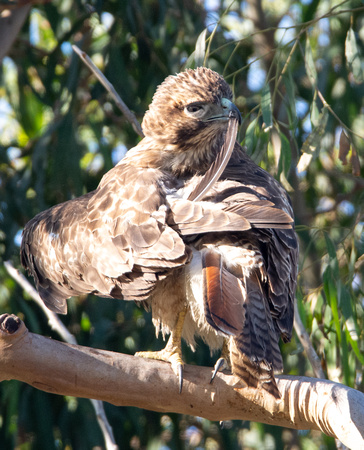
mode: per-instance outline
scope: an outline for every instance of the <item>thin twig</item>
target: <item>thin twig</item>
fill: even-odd
[[[353,135],[354,135],[361,139],[364,139],[364,136],[361,135],[348,128],[345,124],[337,115],[333,110],[329,104],[328,104],[320,90],[317,89],[317,93],[319,97],[323,104],[330,112],[340,124],[340,125]]]
[[[43,301],[36,290],[22,274],[14,267],[10,261],[5,261],[4,265],[6,269],[9,274],[23,289],[41,308],[47,317],[49,326],[60,335],[63,341],[73,344],[77,344],[75,337],[70,333],[56,314],[48,309],[45,305]]]
[[[50,327],[60,335],[63,341],[72,344],[77,345],[77,342],[75,338],[67,329],[56,314],[48,309],[34,287],[29,282],[13,265],[10,261],[5,261],[4,265],[8,273],[41,308],[47,316]],[[101,400],[90,400],[94,408],[97,420],[102,431],[106,447],[107,450],[116,450],[119,448],[116,444],[112,429],[105,414],[103,403]]]
[[[325,375],[321,367],[320,360],[311,343],[309,335],[307,333],[300,317],[296,301],[295,300],[294,311],[294,328],[310,362],[315,375],[317,378],[326,379]]]
[[[104,408],[103,401],[100,400],[90,399],[95,411],[98,422],[103,434],[105,442],[106,448],[108,450],[118,450],[120,446],[116,445],[114,436],[112,428],[106,416]]]
[[[131,124],[133,128],[138,135],[143,138],[144,136],[141,126],[136,117],[130,110],[118,94],[113,86],[107,79],[103,74],[95,65],[87,54],[75,45],[71,45],[73,49],[89,69],[93,72],[96,77],[110,94],[113,98],[116,104]]]

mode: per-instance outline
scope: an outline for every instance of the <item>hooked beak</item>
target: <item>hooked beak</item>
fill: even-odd
[[[222,98],[221,103],[222,106],[224,111],[224,115],[229,118],[234,118],[238,120],[239,126],[242,122],[242,118],[241,114],[239,110],[235,104],[229,100],[225,98]]]

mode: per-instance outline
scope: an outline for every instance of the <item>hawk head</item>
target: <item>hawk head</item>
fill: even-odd
[[[175,154],[183,153],[186,160],[184,165],[180,159],[178,163],[181,167],[186,165],[205,164],[209,165],[224,141],[224,135],[227,128],[228,120],[232,115],[241,120],[240,112],[232,102],[232,91],[222,76],[208,68],[200,67],[194,70],[189,69],[174,76],[170,76],[158,87],[151,104],[143,119],[142,127],[146,138],[152,140],[163,148]],[[207,157],[210,161],[203,161]]]

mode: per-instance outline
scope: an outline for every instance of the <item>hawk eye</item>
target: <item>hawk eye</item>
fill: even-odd
[[[204,104],[198,103],[191,103],[184,108],[185,113],[190,116],[191,116],[196,119],[202,119],[204,116],[206,112],[206,109]]]
[[[190,105],[186,107],[187,111],[191,113],[195,113],[203,109],[201,105],[196,105],[196,104],[194,105]]]

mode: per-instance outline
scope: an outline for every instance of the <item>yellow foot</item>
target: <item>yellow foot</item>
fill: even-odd
[[[184,364],[181,353],[178,348],[169,349],[167,344],[166,348],[160,351],[154,352],[149,351],[139,352],[135,353],[135,356],[151,359],[154,359],[169,362],[171,365],[173,371],[178,378],[179,382],[179,391],[181,394],[183,383],[183,368]]]
[[[166,346],[163,350],[156,352],[138,352],[134,355],[141,357],[160,360],[168,362],[171,364],[173,372],[175,373],[178,378],[179,382],[179,391],[181,394],[183,383],[183,369],[184,363],[182,359],[181,342],[181,338],[184,320],[187,312],[187,307],[177,314],[177,321],[175,326],[171,333],[170,337]]]

